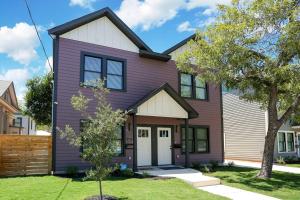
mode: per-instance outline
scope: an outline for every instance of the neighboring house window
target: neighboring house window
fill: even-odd
[[[33,120],[31,120],[31,131],[33,128]]]
[[[124,154],[124,130],[125,130],[123,126],[122,126],[117,129],[117,133],[116,144],[117,142],[116,149],[116,155],[119,156]],[[85,125],[88,121],[83,119],[81,120],[80,121],[80,132],[84,131],[84,127]],[[81,154],[84,151],[83,144],[81,144],[80,149]],[[81,142],[83,143],[84,141],[82,140]]]
[[[206,100],[208,99],[207,88],[207,84],[203,81],[200,80],[196,77],[190,74],[180,73],[180,93],[182,97],[191,98],[195,99]]]
[[[186,137],[185,130],[185,129],[183,126],[181,130],[182,132],[182,143],[181,141],[182,146],[182,150],[184,153],[186,148],[185,145],[185,140],[188,139],[188,144],[190,154],[191,153],[200,153],[209,152],[209,133],[208,128],[198,127],[189,127],[188,133],[188,137]]]
[[[22,118],[21,117],[17,117],[16,120],[15,118],[13,122],[15,123],[13,123],[16,128],[17,127],[22,127]]]
[[[278,152],[281,153],[289,152],[293,152],[295,151],[295,147],[294,134],[293,132],[278,132]]]
[[[111,57],[103,56],[98,56],[84,55],[82,64],[83,63],[81,75],[81,82],[88,86],[94,86],[95,82],[96,81],[100,79],[105,79],[105,87],[115,90],[124,90],[125,88],[125,61],[121,59],[109,58]]]

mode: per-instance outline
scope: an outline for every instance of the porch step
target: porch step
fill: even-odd
[[[161,169],[141,170],[137,173],[146,173],[152,176],[165,177],[172,177],[180,179],[194,186],[195,187],[201,187],[206,186],[219,185],[220,183],[220,179],[212,177],[205,176],[200,172],[196,170],[188,168],[184,168],[186,169],[163,170]]]

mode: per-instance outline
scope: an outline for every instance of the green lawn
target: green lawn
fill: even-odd
[[[287,164],[283,166],[291,167],[295,167],[300,168],[300,164]]]
[[[64,178],[53,176],[35,176],[33,177],[1,178],[0,179],[0,200],[6,200],[11,199],[18,200],[66,200],[81,200],[88,196],[97,195],[98,193],[98,184],[94,181],[89,181],[73,180],[69,178]],[[186,199],[188,197],[189,200],[203,199],[208,200],[223,200],[224,198],[196,189],[189,185],[177,179],[156,180],[147,178],[142,179],[138,178],[132,178],[128,179],[120,178],[111,178],[103,182],[104,193],[118,197],[121,199],[145,200],[149,199],[162,200]]]
[[[290,174],[292,173],[277,172],[273,172],[273,177],[269,180],[264,180],[255,178],[259,170],[254,169],[234,167],[220,167],[214,172],[206,175],[217,177],[221,179],[222,184],[259,193],[285,200],[300,200],[300,175]]]

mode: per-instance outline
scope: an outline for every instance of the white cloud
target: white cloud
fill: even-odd
[[[214,17],[210,17],[204,20],[200,21],[199,26],[200,27],[206,27],[212,24],[216,21],[216,18]]]
[[[51,71],[51,68],[53,68],[53,58],[54,57],[50,56],[47,58],[49,59],[45,61],[45,66],[44,64],[45,72],[47,72],[47,73]],[[51,66],[49,66],[48,60],[49,60]]]
[[[143,1],[137,0],[123,0],[120,7],[116,12],[119,17],[130,27],[133,28],[140,27],[144,30],[148,30],[152,28],[159,27],[169,20],[173,19],[177,14],[179,10],[185,6],[185,0],[147,0]]]
[[[220,4],[229,5],[231,2],[231,0],[188,0],[186,4],[187,11],[188,10],[189,10],[200,7],[204,7],[205,9],[205,7],[210,9],[215,10],[217,9],[217,5]]]
[[[70,0],[69,5],[72,6],[79,6],[83,8],[88,8],[86,9],[94,10],[93,5],[93,3],[97,0]]]
[[[17,23],[14,27],[10,28],[6,26],[0,27],[0,52],[9,55],[7,56],[22,64],[28,65],[33,59],[37,57],[37,53],[35,49],[39,45],[37,37],[33,26],[23,22],[19,23]]]
[[[0,80],[4,80],[13,81],[14,83],[15,88],[17,97],[19,102],[23,102],[24,97],[26,90],[26,86],[25,86],[27,79],[28,79],[30,74],[27,68],[17,68],[15,69],[10,69],[0,75]]]
[[[211,8],[207,8],[207,10],[206,8],[202,14],[204,15],[209,16],[215,13],[216,11],[216,10]]]
[[[231,3],[231,0],[143,0],[145,1],[137,0],[123,0],[118,10],[116,10],[117,15],[131,28],[136,28],[141,27],[145,31],[154,28],[162,26],[163,24],[177,16],[178,12],[181,10],[191,10],[197,8],[205,8],[204,15],[210,15],[216,12],[217,6],[219,4],[225,4],[227,5]]]
[[[196,29],[192,27],[191,26],[191,25],[189,21],[186,21],[178,25],[177,30],[179,32],[194,32]]]

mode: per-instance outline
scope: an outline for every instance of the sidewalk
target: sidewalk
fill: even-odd
[[[202,190],[218,195],[226,197],[233,200],[279,200],[279,199],[256,193],[247,191],[240,189],[228,186],[222,185],[214,185],[216,186],[211,186],[199,187],[198,189]]]
[[[246,161],[234,160],[225,160],[225,163],[232,162],[234,162],[234,165],[237,166],[243,167],[258,168],[258,169],[261,168],[261,163],[259,162]],[[274,164],[273,166],[273,170],[278,171],[292,173],[296,174],[300,174],[300,168],[277,165]]]

